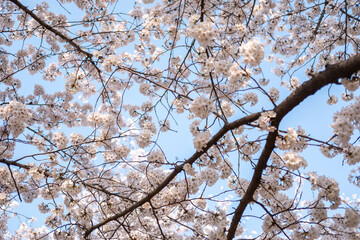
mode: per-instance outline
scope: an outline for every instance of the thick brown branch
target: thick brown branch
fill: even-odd
[[[329,84],[338,82],[339,78],[348,77],[360,70],[360,55],[357,55],[349,59],[336,64],[327,66],[325,70],[317,74],[308,81],[305,82],[299,87],[274,109],[276,116],[272,121],[272,126],[278,127],[280,122],[284,117],[288,113],[291,111],[304,100],[308,97],[314,94],[323,87]],[[233,239],[238,225],[247,206],[253,199],[253,196],[256,190],[259,186],[263,170],[266,168],[269,157],[275,146],[275,143],[277,132],[273,132],[268,135],[265,145],[258,162],[255,168],[254,173],[248,188],[235,211],[231,224],[228,231],[227,239]]]
[[[340,77],[346,77],[360,69],[360,56],[356,56],[348,60],[334,65],[328,66],[326,70],[318,74],[308,81],[304,83],[297,89],[278,106],[274,110],[277,114],[276,118],[272,120],[274,126],[278,126],[282,118],[301,102],[309,96],[313,94],[324,86],[330,83],[336,83]],[[86,239],[94,230],[99,228],[110,222],[115,220],[128,214],[145,203],[150,201],[153,197],[166,187],[183,169],[183,166],[188,163],[192,164],[205,152],[230,130],[234,129],[244,124],[255,121],[260,115],[260,113],[255,113],[245,117],[228,124],[227,124],[216,133],[201,152],[197,152],[182,164],[175,167],[165,180],[146,196],[136,203],[123,211],[110,217],[88,229],[84,235]],[[237,225],[247,205],[251,202],[253,194],[259,185],[261,178],[262,172],[265,168],[269,157],[275,145],[276,132],[269,134],[266,144],[255,169],[254,175],[244,197],[235,212],[233,220],[229,229],[228,239],[232,239],[234,235]]]
[[[19,163],[16,161],[11,161],[4,159],[0,159],[0,163],[3,163],[10,167],[11,166],[15,166],[21,168],[23,168],[29,170],[31,167],[27,165]]]

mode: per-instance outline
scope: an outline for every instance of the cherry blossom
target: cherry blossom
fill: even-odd
[[[360,73],[360,8],[357,0],[221,1],[138,0],[122,2],[113,0],[88,0],[30,1],[9,0],[0,2],[0,201],[2,213],[0,217],[0,239],[350,239],[360,239],[360,198],[355,194],[360,186],[360,147],[359,143],[360,117],[359,77]],[[311,108],[311,117],[303,113],[303,107]]]

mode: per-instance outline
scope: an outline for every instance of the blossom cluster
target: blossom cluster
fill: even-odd
[[[297,170],[301,167],[305,168],[306,166],[307,168],[307,163],[305,159],[297,154],[298,153],[290,152],[286,152],[282,157],[282,158],[285,163],[286,168],[287,168],[290,170]]]
[[[190,112],[194,114],[194,115],[203,119],[207,118],[211,112],[215,110],[215,107],[211,99],[208,99],[204,97],[200,97],[195,99],[191,102],[190,107]]]
[[[277,147],[283,150],[287,150],[292,148],[296,146],[297,142],[298,135],[296,131],[293,128],[289,127],[285,136],[283,137],[279,135],[277,138],[276,143],[277,141]]]
[[[331,207],[329,208],[335,209],[340,205],[341,201],[339,194],[339,185],[334,179],[326,177],[327,176],[318,176],[314,173],[309,174],[310,178],[310,182],[312,186],[312,190],[317,190],[319,191],[318,196],[319,199],[324,199],[332,203]]]
[[[206,147],[209,140],[210,140],[211,134],[209,131],[204,131],[206,132],[201,132],[197,134],[193,140],[194,146],[196,150],[200,152],[201,151]]]
[[[214,23],[209,20],[202,22],[195,23],[197,24],[191,23],[189,26],[186,30],[186,34],[190,37],[194,38],[199,42],[200,46],[205,47],[212,45],[212,44],[216,37],[216,31],[214,28]]]
[[[353,165],[359,162],[360,147],[351,143],[351,138],[354,133],[355,129],[360,129],[360,110],[358,106],[360,100],[358,97],[354,102],[348,106],[343,108],[338,112],[334,114],[333,124],[331,126],[336,136],[333,140],[335,144],[339,147],[343,149],[342,151],[347,159],[348,164]],[[322,151],[327,155],[329,155],[331,149],[337,155],[338,149],[332,148],[327,148],[323,147]]]
[[[6,124],[9,131],[13,136],[15,138],[21,134],[24,130],[27,125],[27,121],[31,119],[32,115],[32,112],[28,109],[27,109],[26,105],[22,103],[15,100],[14,100],[9,103],[9,104],[0,107],[0,118],[4,120]]]
[[[241,88],[245,88],[248,84],[249,80],[251,76],[251,72],[249,70],[245,71],[238,68],[240,67],[236,64],[234,64],[230,67],[228,75],[229,73],[229,75],[228,79],[230,84],[231,89],[235,89],[236,90]]]
[[[262,44],[261,43],[258,39],[253,39],[251,40],[245,44],[241,45],[240,49],[240,53],[243,57],[243,61],[245,64],[249,64],[252,66],[256,66],[260,64],[263,59],[265,55],[264,49]]]
[[[53,137],[52,140],[56,143],[57,147],[57,148],[62,149],[60,148],[65,148],[68,142],[68,140],[65,134],[60,132],[55,132]]]
[[[271,132],[273,132],[277,129],[273,126],[271,126],[271,119],[276,117],[276,113],[272,111],[265,111],[267,112],[262,112],[260,117],[259,118],[256,122],[259,126],[261,130],[265,130]],[[270,122],[270,126],[269,124]]]
[[[156,128],[154,124],[152,122],[148,121],[146,122],[144,122],[143,126],[139,135],[136,139],[138,146],[142,148],[149,146],[151,142],[151,139],[156,132]]]

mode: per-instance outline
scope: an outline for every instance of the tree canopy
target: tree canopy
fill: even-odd
[[[0,239],[266,239],[360,239],[360,196],[342,196],[346,182],[358,191],[360,186],[360,98],[358,94],[360,70],[360,3],[355,0],[139,0],[132,1],[102,0],[77,0],[37,1],[0,0]],[[286,121],[313,95],[331,106],[328,114],[321,114],[314,104],[305,105],[314,113],[310,116],[297,114],[297,125],[288,125]],[[312,135],[312,130],[301,125],[306,119],[315,122],[331,122],[320,135]],[[322,159],[332,158],[319,173],[313,163],[319,159],[314,154],[320,151]],[[330,171],[335,161],[342,169]]]

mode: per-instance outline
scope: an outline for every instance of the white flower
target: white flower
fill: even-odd
[[[142,148],[149,146],[151,142],[151,138],[154,134],[151,130],[147,129],[143,129],[140,134],[136,139],[137,142],[139,147]]]
[[[52,141],[53,140],[56,144],[57,148],[61,149],[66,147],[66,146],[68,142],[68,140],[65,134],[61,132],[55,132],[53,135]]]
[[[220,172],[221,176],[220,174],[221,179],[225,179],[229,177],[231,175],[232,171],[232,166],[231,162],[227,159],[224,159],[224,160],[220,165],[218,168]]]
[[[352,92],[358,89],[359,87],[359,83],[358,79],[357,81],[350,80],[346,78],[342,78],[341,82],[347,90],[351,91]]]
[[[317,205],[312,209],[311,210],[311,218],[317,221],[321,221],[327,218],[327,209],[326,209],[324,204],[323,201],[319,201]]]
[[[250,92],[248,92],[244,94],[243,99],[246,102],[250,102],[251,104],[251,106],[255,106],[256,105],[258,101],[258,97],[256,93]]]
[[[230,68],[229,73],[229,77],[228,77],[230,85],[229,87],[230,87],[235,90],[239,89],[240,88],[244,88],[246,87],[251,76],[251,74],[250,70],[247,70],[245,71],[241,69],[238,68],[240,67],[236,64],[233,64]]]
[[[350,165],[353,165],[359,162],[360,160],[360,147],[358,146],[356,146],[350,145],[348,149],[345,151],[346,153],[345,157],[349,160],[346,162]]]
[[[231,105],[228,101],[223,101],[221,104],[222,109],[226,117],[230,117],[234,114],[234,110]]]
[[[276,117],[276,113],[273,111],[268,111],[266,112],[262,112],[260,117],[259,118],[256,122],[258,123],[261,130],[265,130],[271,132],[275,131],[277,129],[273,126],[268,126],[269,122],[270,124],[271,119]]]
[[[183,113],[185,110],[184,106],[186,103],[185,104],[185,99],[181,99],[177,98],[174,101],[173,99],[173,103],[176,108],[177,113]]]
[[[346,227],[353,228],[357,228],[360,223],[360,213],[355,211],[354,209],[348,208],[345,211],[345,219]]]
[[[277,145],[280,149],[285,150],[287,150],[294,147],[296,145],[297,141],[298,134],[297,133],[293,128],[289,127],[286,135],[285,136],[285,137],[278,136],[277,139]]]
[[[140,93],[146,96],[150,96],[152,91],[151,89],[151,85],[148,83],[144,83],[140,85],[139,90]]]
[[[205,21],[196,23],[196,24],[191,23],[186,31],[187,35],[191,37],[195,38],[202,47],[206,47],[211,45],[217,34],[217,30],[213,28],[215,24],[212,22],[208,20]]]
[[[314,173],[312,172],[310,173],[309,174],[310,178],[310,182],[312,186],[312,190],[314,190],[318,189],[319,191],[318,197],[319,199],[323,198],[333,203],[330,207],[332,209],[336,209],[340,204],[339,189],[339,185],[334,179],[326,177],[327,176],[318,176]]]
[[[112,148],[113,151],[116,155],[117,159],[124,158],[126,158],[128,155],[130,151],[129,147],[128,147],[125,145],[117,145]]]
[[[186,163],[183,168],[184,168],[184,171],[191,176],[195,176],[196,173],[194,168],[188,163]]]
[[[243,61],[245,64],[249,64],[252,66],[256,66],[260,64],[263,59],[265,55],[263,46],[258,39],[253,39],[251,40],[245,44],[241,45],[240,50],[240,52],[243,57]]]
[[[208,117],[210,112],[213,111],[214,111],[215,107],[211,100],[204,97],[198,97],[191,103],[190,107],[190,111],[196,116],[202,118],[200,119],[204,119]]]
[[[80,184],[76,183],[69,179],[66,179],[61,185],[61,189],[66,192],[73,196],[75,196],[81,192],[81,188],[82,189]]]
[[[328,104],[331,105],[336,104],[338,102],[338,98],[334,95],[331,95],[327,101]]]
[[[354,97],[354,96],[353,92],[349,93],[347,93],[343,92],[342,95],[342,99],[345,101],[349,101],[353,99]]]
[[[10,132],[11,132],[14,137],[16,137],[21,134],[24,130],[26,126],[26,122],[32,117],[31,111],[26,108],[26,105],[20,102],[14,100],[9,103],[9,104],[0,107],[0,118],[4,120],[6,122]]]
[[[147,157],[148,161],[152,163],[156,163],[160,164],[164,162],[165,158],[163,153],[159,150],[152,150]]]
[[[42,170],[37,167],[34,166],[32,167],[28,170],[28,174],[34,179],[36,180],[40,180],[45,178],[45,176],[42,171]]]
[[[331,126],[334,130],[334,134],[335,132],[338,136],[337,137],[342,145],[347,145],[350,139],[351,135],[353,135],[354,127],[353,123],[352,125],[352,120],[345,116],[337,116],[334,121],[334,122]]]
[[[70,134],[70,140],[71,144],[78,144],[82,142],[83,140],[83,136],[81,134],[73,132],[73,133]]]
[[[195,149],[200,152],[201,151],[205,148],[209,140],[210,140],[211,134],[209,131],[205,131],[207,132],[202,132],[196,135],[193,141]]]
[[[208,167],[202,171],[201,174],[202,179],[210,186],[213,186],[217,181],[219,177],[219,176],[218,172],[214,169],[210,167]]]
[[[279,95],[279,90],[273,87],[271,89],[270,87],[269,95],[272,101],[274,102],[278,101],[280,96]]]
[[[307,167],[307,163],[305,159],[297,154],[298,153],[290,152],[286,152],[282,157],[282,159],[285,163],[285,167],[289,169],[290,170],[297,170],[301,167]]]

